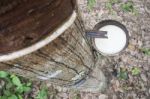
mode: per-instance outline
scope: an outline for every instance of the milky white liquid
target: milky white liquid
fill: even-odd
[[[114,25],[107,25],[103,27],[99,30],[102,31],[107,31],[108,40],[107,38],[95,38],[95,44],[98,50],[104,54],[116,54],[122,50],[123,50],[124,46],[125,47],[127,39],[126,36],[125,32],[119,27],[118,27]]]

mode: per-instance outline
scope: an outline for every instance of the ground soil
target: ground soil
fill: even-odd
[[[79,3],[84,22],[85,22],[85,26],[88,30],[93,28],[95,24],[103,20],[112,19],[120,22],[126,26],[130,34],[130,38],[128,47],[125,51],[120,54],[113,57],[102,56],[101,63],[99,66],[105,74],[107,78],[108,83],[108,87],[106,90],[105,94],[105,98],[97,98],[95,96],[97,95],[92,95],[94,98],[83,98],[81,99],[150,99],[150,56],[143,54],[141,50],[139,49],[146,48],[150,48],[150,1],[148,0],[132,0],[134,4],[134,7],[136,11],[135,13],[125,12],[122,8],[121,10],[120,5],[128,1],[129,0],[119,0],[123,3],[117,3],[112,6],[112,11],[111,11],[106,7],[106,3],[110,2],[108,1],[110,0],[97,0],[97,2],[95,6],[92,11],[88,11],[86,3],[88,2],[85,0],[80,0]],[[121,80],[116,76],[119,74],[117,74],[120,70],[120,68],[126,69],[128,76],[129,77],[125,80]],[[135,77],[131,72],[133,67],[134,69],[135,67],[140,69],[141,72],[137,75]],[[89,96],[90,97],[91,93],[87,93],[84,97]],[[101,96],[100,92],[97,96]]]

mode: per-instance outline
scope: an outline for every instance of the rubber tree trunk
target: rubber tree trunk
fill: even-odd
[[[51,32],[46,36],[51,36],[51,35],[56,33],[57,34],[55,31],[61,30],[64,25],[67,25],[67,23],[73,21],[71,25],[69,25],[67,29],[56,38],[44,47],[41,48],[31,53],[18,58],[13,60],[5,61],[0,62],[0,70],[6,70],[17,74],[30,79],[37,80],[48,80],[52,83],[59,85],[67,86],[74,85],[78,83],[84,79],[92,70],[95,64],[95,62],[92,50],[88,41],[85,36],[85,32],[82,20],[79,14],[74,9],[67,19],[60,25]],[[41,41],[47,39],[43,37]],[[74,17],[75,21],[71,18]],[[66,0],[62,0],[62,2],[64,1],[68,1]],[[45,6],[49,8],[49,5]],[[41,1],[39,0],[36,2]],[[22,32],[24,32],[23,29]],[[58,1],[60,0],[55,0]]]

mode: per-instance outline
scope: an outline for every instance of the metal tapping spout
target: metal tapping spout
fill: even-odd
[[[107,31],[103,31],[93,30],[88,30],[87,32],[86,30],[86,35],[87,37],[96,38],[108,38],[107,33]]]

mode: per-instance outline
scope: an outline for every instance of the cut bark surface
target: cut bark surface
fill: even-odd
[[[6,54],[12,52],[17,51],[24,48],[29,46],[41,40],[47,36],[51,34],[56,29],[66,21],[72,13],[75,8],[75,0],[1,0],[0,3],[0,54]]]

